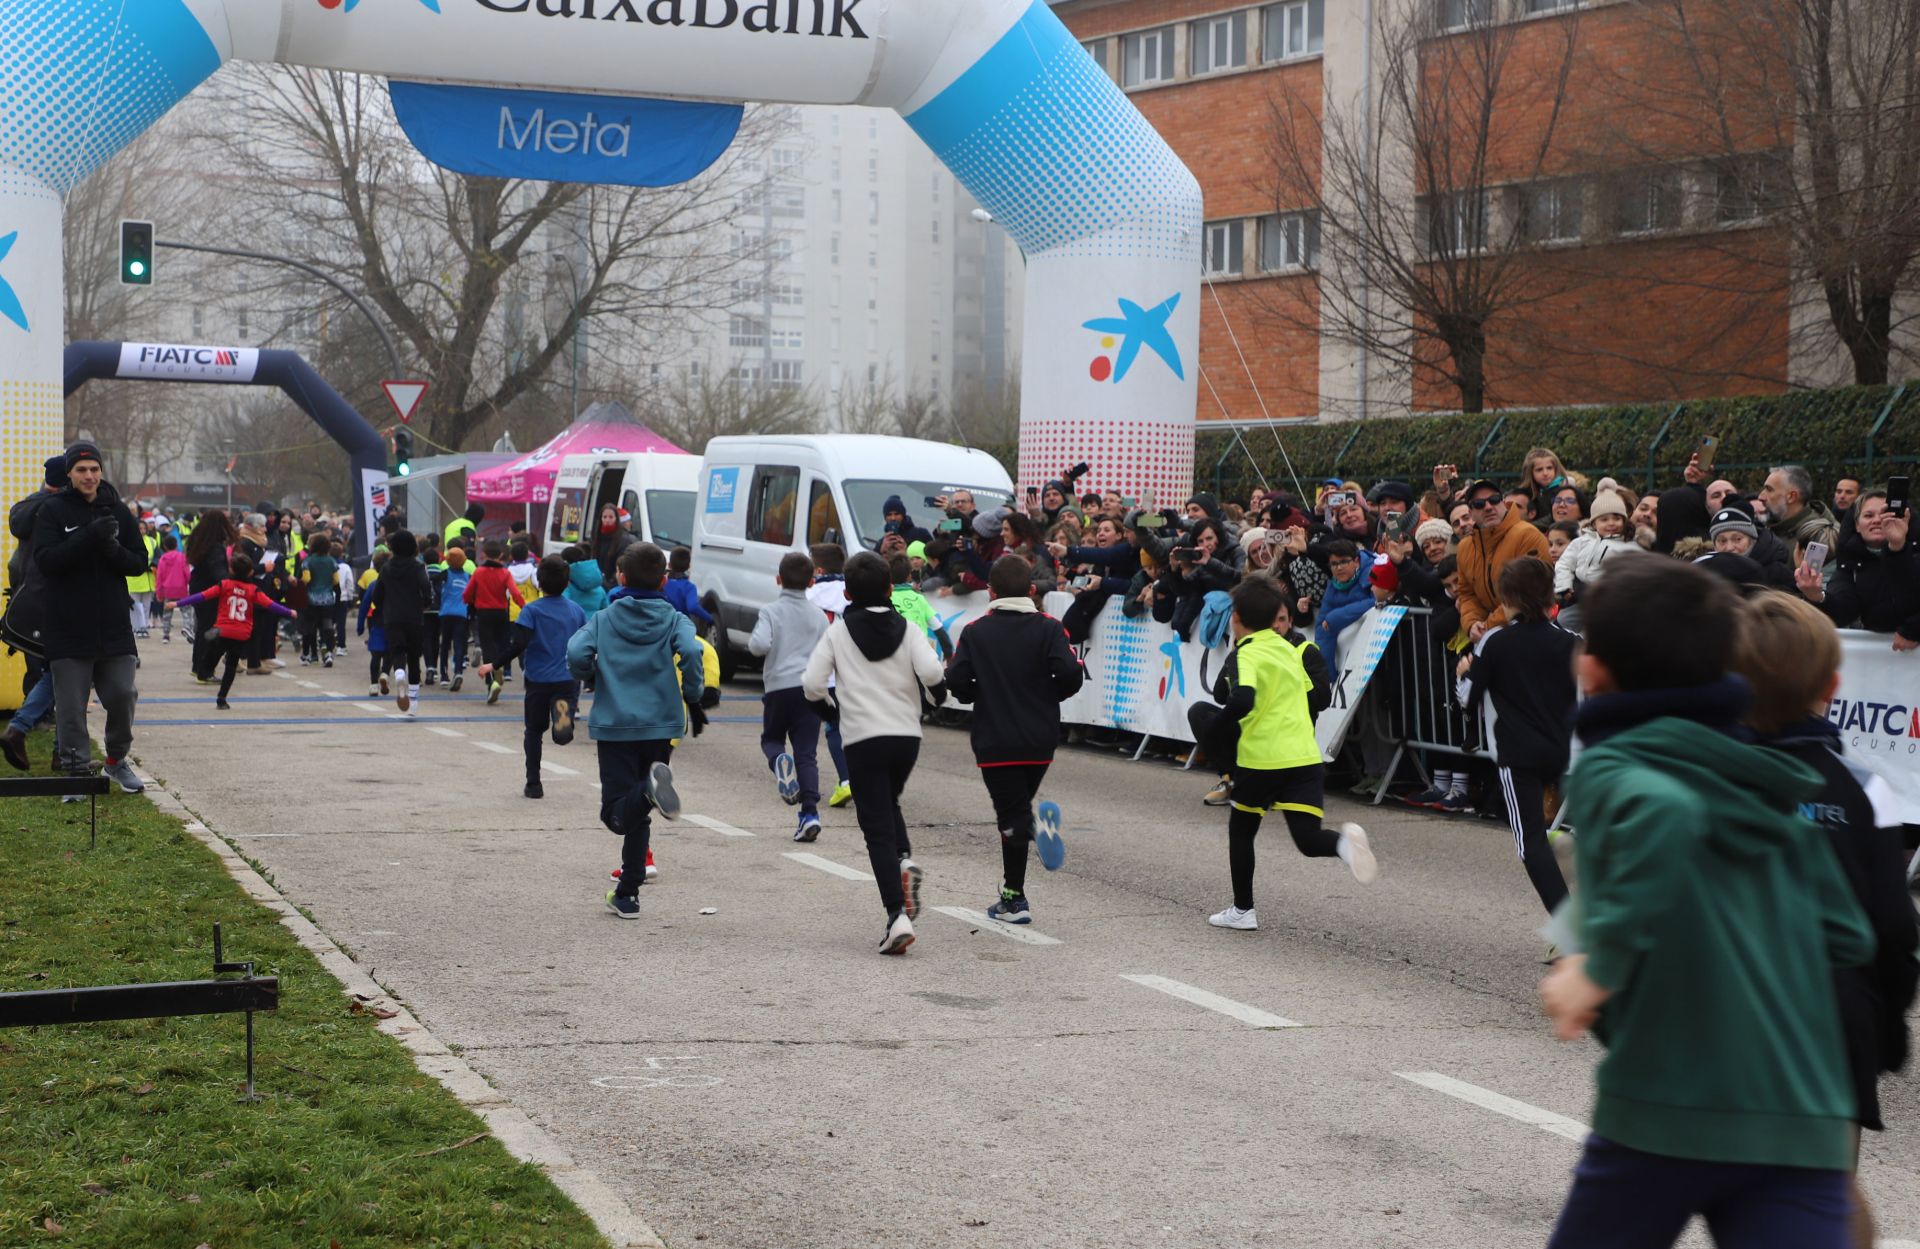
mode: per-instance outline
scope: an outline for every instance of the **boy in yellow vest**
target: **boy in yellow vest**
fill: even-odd
[[[1234,904],[1208,918],[1213,926],[1249,931],[1258,928],[1252,888],[1255,865],[1254,842],[1266,811],[1282,812],[1297,848],[1307,857],[1341,857],[1359,883],[1371,883],[1378,871],[1365,829],[1354,823],[1341,824],[1337,833],[1323,828],[1324,768],[1307,700],[1311,683],[1299,649],[1271,627],[1284,604],[1283,592],[1271,578],[1249,578],[1233,590],[1233,651],[1223,716],[1239,722],[1238,744],[1232,770],[1232,800],[1228,828]]]

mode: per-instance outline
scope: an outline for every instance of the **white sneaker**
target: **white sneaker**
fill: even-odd
[[[1242,909],[1233,906],[1229,907],[1210,916],[1208,922],[1213,926],[1238,930],[1250,931],[1258,928],[1256,912],[1254,908]]]
[[[267,662],[268,666],[279,669],[283,669],[287,666],[284,660],[276,658],[270,658]]]
[[[1364,828],[1354,823],[1345,823],[1339,826],[1341,837],[1339,854],[1347,864],[1357,882],[1364,884],[1372,883],[1376,878],[1378,873],[1377,860],[1370,847],[1368,834]]]
[[[383,693],[383,692],[378,682],[370,684],[369,691],[369,697],[377,696]]]
[[[904,911],[893,920],[878,950],[884,955],[896,955],[903,954],[908,946],[914,942],[915,936],[911,921]]]

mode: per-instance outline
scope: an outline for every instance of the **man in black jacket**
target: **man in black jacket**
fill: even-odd
[[[994,807],[1002,844],[1004,879],[999,898],[988,910],[989,917],[1008,923],[1027,924],[1032,919],[1024,888],[1028,851],[1037,824],[1033,804],[1053,758],[1060,734],[1059,704],[1080,690],[1085,675],[1060,623],[1035,608],[1032,564],[1018,555],[999,558],[989,571],[990,601],[987,614],[964,629],[948,669],[947,690],[960,702],[973,704],[970,742]]]
[[[146,571],[149,559],[132,514],[105,478],[98,447],[83,440],[67,448],[68,489],[42,503],[34,519],[32,559],[47,581],[51,607],[45,626],[46,654],[54,682],[56,712],[55,767],[72,774],[89,769],[88,699],[97,696],[106,712],[105,771],[126,793],[139,792],[144,786],[127,763],[137,692],[135,687],[136,653],[126,579]]]
[[[31,558],[34,522],[43,503],[67,487],[66,459],[64,453],[47,459],[43,488],[15,503],[9,513],[9,530],[16,543],[7,567],[9,594],[19,598],[21,606],[9,625],[31,633],[41,633],[48,602],[45,579]],[[51,674],[44,661],[29,654],[23,699],[7,729],[0,736],[0,751],[16,769],[25,770],[31,765],[25,746],[26,735],[53,710],[54,694]]]

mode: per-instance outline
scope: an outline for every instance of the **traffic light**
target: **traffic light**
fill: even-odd
[[[122,220],[120,224],[120,280],[123,285],[151,286],[153,280],[154,256],[154,225],[147,221]]]
[[[395,459],[395,475],[402,477],[410,475],[410,463],[413,447],[413,435],[411,430],[405,426],[395,427],[393,436]]]

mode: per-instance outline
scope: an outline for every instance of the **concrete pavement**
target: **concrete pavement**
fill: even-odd
[[[642,920],[619,922],[601,904],[618,843],[598,825],[593,746],[547,747],[546,799],[522,799],[518,686],[490,709],[479,694],[428,691],[415,722],[365,694],[365,656],[238,681],[232,713],[190,680],[178,646],[147,646],[135,756],[207,823],[272,872],[276,884],[417,1016],[677,1246],[1207,1245],[1539,1246],[1557,1212],[1590,1098],[1595,1045],[1553,1043],[1534,1007],[1542,918],[1502,826],[1336,803],[1330,818],[1357,818],[1372,830],[1382,878],[1362,888],[1336,860],[1302,860],[1278,826],[1261,839],[1258,933],[1215,931],[1204,916],[1228,902],[1224,814],[1199,805],[1207,777],[1088,749],[1064,750],[1044,792],[1067,811],[1068,862],[1058,874],[1031,869],[1032,930],[1009,932],[950,911],[983,911],[997,889],[998,839],[962,733],[930,730],[905,806],[927,882],[919,942],[903,960],[874,954],[884,919],[862,847],[851,809],[828,813],[820,842],[798,847],[758,752],[754,687],[732,686],[709,731],[675,757],[688,819],[656,832],[661,878],[642,891]],[[1890,1133],[1868,1136],[1863,1176],[1889,1239],[1920,1242],[1920,1100],[1910,1074],[1883,1085]]]

